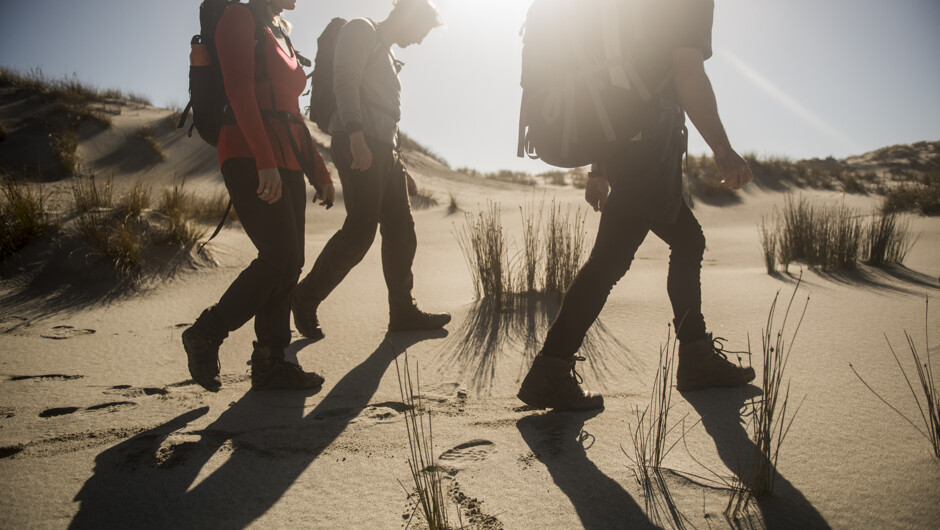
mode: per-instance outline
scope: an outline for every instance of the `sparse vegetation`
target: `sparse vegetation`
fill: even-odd
[[[71,175],[75,173],[78,165],[77,149],[78,145],[78,137],[74,130],[64,129],[50,134],[53,150],[56,156],[61,172],[67,175]]]
[[[940,170],[934,170],[925,174],[919,179],[906,181],[885,190],[881,209],[885,213],[915,211],[925,215],[935,215],[940,214]]]
[[[155,137],[156,133],[156,128],[152,126],[138,128],[134,133],[134,136],[146,144],[154,155],[161,160],[165,160],[166,156],[159,143],[157,142]]]
[[[749,417],[747,428],[751,429],[751,436],[755,453],[750,461],[751,468],[739,470],[731,487],[731,495],[724,514],[730,519],[736,519],[753,498],[759,498],[773,493],[777,471],[777,461],[783,444],[802,403],[788,416],[790,391],[789,380],[784,381],[785,372],[795,340],[804,318],[809,301],[808,296],[802,311],[789,339],[785,338],[787,322],[801,282],[797,282],[778,330],[774,333],[776,310],[779,297],[779,291],[772,304],[762,336],[762,350],[763,364],[761,393],[747,402],[745,415]]]
[[[158,210],[166,216],[169,224],[165,232],[166,241],[184,248],[194,244],[205,234],[205,230],[198,226],[191,220],[199,210],[196,205],[200,204],[193,193],[188,191],[185,187],[185,178],[171,187],[164,189]]]
[[[523,250],[511,253],[507,238],[503,231],[498,203],[489,203],[486,209],[474,215],[467,213],[465,226],[456,235],[470,270],[477,298],[492,298],[497,310],[502,309],[506,296],[542,291],[562,296],[579,270],[585,253],[584,225],[586,214],[579,208],[575,211],[551,201],[547,216],[543,212],[545,205],[544,200],[536,206],[534,202],[521,208],[523,219]],[[510,258],[521,253],[522,260]]]
[[[721,184],[722,177],[712,157],[704,155],[700,156],[688,155],[686,159],[686,174],[693,194],[705,200],[733,200],[737,198],[737,192],[728,188]]]
[[[418,152],[438,162],[449,169],[450,166],[446,159],[430,149],[419,143],[403,132],[399,132],[399,147],[404,150],[410,150]]]
[[[924,426],[923,430],[896,407],[890,404],[861,377],[852,364],[849,365],[853,372],[866,387],[882,402],[906,421],[931,443],[934,456],[940,459],[940,393],[938,393],[930,356],[931,352],[929,345],[929,300],[925,300],[925,309],[924,350],[927,359],[922,358],[912,337],[906,330],[904,334],[914,362],[922,394],[923,402],[919,397],[894,348],[885,333],[885,340],[906,384],[910,390],[920,413]]]
[[[93,175],[87,176],[79,176],[75,178],[72,184],[72,212],[76,215],[80,215],[93,210],[104,208],[111,208],[113,204],[113,180],[110,176],[104,183],[98,183]]]
[[[460,207],[459,207],[456,194],[453,192],[449,192],[449,198],[448,215],[452,215],[459,211],[460,211]]]
[[[410,197],[412,207],[416,209],[426,209],[434,207],[438,205],[438,201],[433,192],[423,188],[419,188],[417,195]]]
[[[450,528],[445,501],[448,499],[442,480],[444,473],[434,457],[434,445],[431,412],[423,407],[420,395],[420,373],[413,382],[406,351],[404,360],[405,368],[401,369],[396,357],[396,370],[402,401],[405,405],[404,415],[410,453],[408,464],[414,487],[414,494],[402,485],[409,497],[415,496],[417,501],[409,519],[409,523],[416,513],[420,512],[430,530],[446,530]]]
[[[865,218],[843,204],[836,207],[815,204],[802,197],[796,200],[789,196],[785,200],[782,214],[775,210],[773,222],[762,217],[759,228],[765,264],[769,274],[774,272],[773,258],[786,269],[792,261],[804,261],[810,269],[817,268],[823,270],[848,270],[856,268],[857,262],[864,259],[873,266],[903,262],[913,243],[910,224],[894,214],[876,214]]]
[[[0,195],[0,260],[5,259],[56,227],[52,220],[47,205],[47,196],[42,193],[42,188],[35,189],[23,183],[17,181],[11,176],[5,173],[0,176],[2,180],[2,195]]]

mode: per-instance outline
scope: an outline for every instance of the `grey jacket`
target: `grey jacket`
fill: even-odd
[[[342,132],[349,134],[361,130],[368,136],[381,142],[394,145],[397,131],[397,125],[401,115],[401,86],[395,66],[395,60],[390,44],[383,42],[373,22],[360,18],[349,21],[341,30],[337,40],[334,63],[334,88],[337,104],[337,111],[331,119],[329,127],[331,134]]]

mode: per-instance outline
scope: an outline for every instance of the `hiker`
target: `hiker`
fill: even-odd
[[[319,190],[314,200],[328,207],[335,197],[331,178],[323,160],[301,128],[305,128],[298,100],[306,85],[306,76],[288,36],[291,27],[281,16],[282,11],[294,9],[296,0],[250,0],[247,4],[235,3],[224,9],[215,30],[215,46],[233,119],[221,127],[218,143],[218,156],[224,181],[242,226],[258,251],[258,255],[232,283],[217,303],[205,310],[181,336],[193,379],[207,390],[216,391],[221,387],[219,349],[224,338],[254,317],[256,339],[251,357],[251,386],[253,390],[317,388],[325,379],[285,359],[284,348],[291,343],[290,298],[303,266],[306,193],[302,165],[309,162],[297,158],[308,157],[315,169],[310,177]],[[295,153],[289,143],[301,144],[303,153]],[[277,112],[294,118],[276,119]],[[255,53],[263,54],[261,66]],[[256,46],[256,33],[263,42]],[[256,24],[263,24],[263,33]]]
[[[357,18],[346,23],[339,32],[335,45],[333,76],[336,109],[329,121],[329,131],[332,136],[332,153],[342,185],[347,216],[343,226],[326,244],[309,273],[297,286],[292,305],[295,326],[302,335],[315,341],[324,337],[317,315],[319,305],[363,258],[373,243],[377,228],[381,228],[383,269],[388,292],[389,314],[388,331],[439,329],[450,321],[450,315],[429,313],[419,310],[411,293],[414,281],[412,268],[417,242],[408,196],[417,194],[416,185],[404,165],[397,148],[399,119],[401,114],[401,86],[398,73],[402,64],[396,60],[390,46],[396,43],[401,48],[421,43],[431,30],[440,25],[438,10],[428,0],[395,0],[393,9],[385,20],[377,23],[365,18]]]
[[[646,86],[653,87],[665,82],[660,109],[670,119],[650,121],[654,124],[668,124],[663,130],[647,129],[594,161],[585,190],[585,199],[601,216],[596,241],[590,256],[563,297],[561,308],[517,394],[520,400],[534,407],[573,410],[589,410],[603,408],[603,395],[582,388],[574,364],[585,359],[577,354],[586,334],[603,307],[613,286],[627,272],[641,243],[651,231],[670,246],[667,290],[673,311],[678,347],[677,387],[680,391],[743,385],[755,378],[754,370],[728,361],[719,340],[711,338],[702,313],[700,273],[706,238],[683,193],[681,161],[686,145],[683,108],[712,150],[725,187],[736,190],[753,180],[748,164],[731,147],[718,114],[715,97],[703,64],[712,54],[711,37],[714,0],[642,0],[638,3],[646,39]]]

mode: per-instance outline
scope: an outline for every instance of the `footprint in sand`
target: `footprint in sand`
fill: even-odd
[[[27,318],[18,316],[6,316],[1,318],[0,319],[0,333],[5,334],[12,333],[20,328],[25,326],[28,327],[30,322]]]
[[[114,412],[122,408],[136,406],[136,403],[128,401],[119,401],[117,402],[111,402],[90,406],[83,410],[92,411],[107,410],[109,412]],[[39,417],[46,418],[68,415],[83,409],[77,407],[57,407],[44,410],[39,413]]]
[[[453,468],[460,469],[467,466],[484,460],[490,456],[495,450],[495,444],[487,440],[478,439],[466,442],[444,452],[439,458],[439,462]]]
[[[53,327],[50,331],[45,334],[41,334],[41,337],[54,340],[65,340],[84,335],[88,335],[96,333],[96,330],[90,329],[77,329],[71,326],[65,325]]]
[[[130,385],[116,385],[105,391],[108,394],[114,394],[129,398],[144,396],[151,396],[155,395],[160,396],[166,396],[169,392],[166,388],[148,387],[137,388]]]

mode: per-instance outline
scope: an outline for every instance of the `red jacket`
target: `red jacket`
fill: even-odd
[[[218,155],[220,166],[229,158],[255,158],[258,171],[277,167],[294,170],[302,169],[293,152],[288,134],[292,135],[300,149],[313,149],[311,155],[315,165],[315,175],[307,175],[319,185],[332,182],[331,177],[317,149],[306,144],[301,127],[305,127],[298,103],[298,99],[306,86],[306,76],[296,57],[285,52],[278,43],[270,29],[265,27],[264,50],[267,72],[256,72],[255,59],[255,19],[246,5],[236,4],[227,8],[218,22],[215,37],[216,47],[227,96],[238,124],[222,125],[218,146]],[[261,111],[271,109],[288,111],[298,119],[297,123],[286,124],[284,120],[268,117],[262,118]]]

